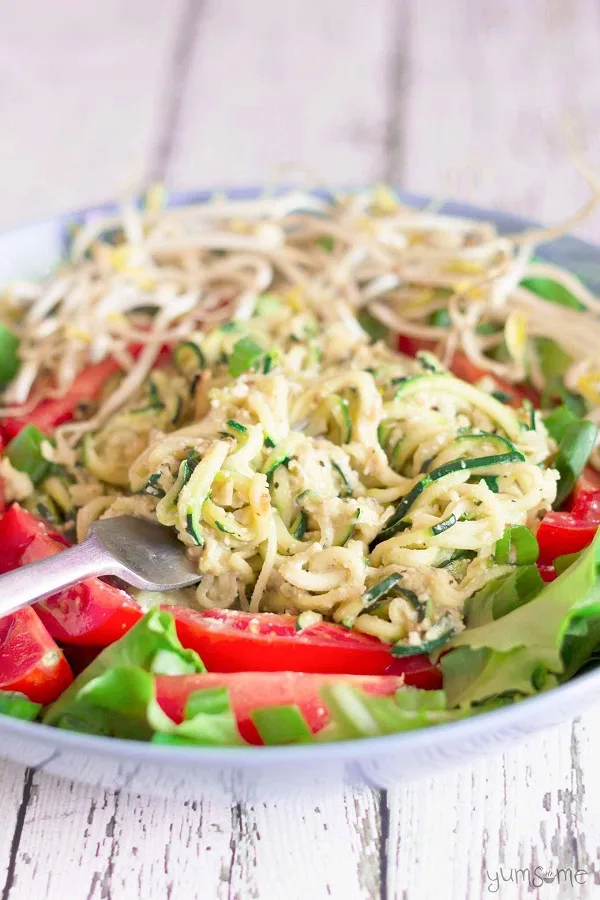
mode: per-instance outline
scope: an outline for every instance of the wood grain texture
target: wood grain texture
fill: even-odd
[[[274,176],[281,164],[293,164],[317,177],[338,181],[368,181],[384,173],[387,111],[388,71],[391,47],[388,23],[392,0],[353,3],[337,0],[315,2],[264,0],[248,3],[243,0],[205,0],[197,48],[185,96],[184,117],[168,176],[178,186],[265,182]]]
[[[243,0],[134,0],[93,5],[26,0],[0,6],[0,117],[9,126],[0,132],[0,163],[5,174],[0,224],[94,201],[166,174],[176,187],[268,180],[280,163],[292,162],[336,183],[387,176],[409,188],[510,208],[550,221],[569,211],[587,195],[565,155],[561,134],[563,115],[571,111],[589,160],[600,164],[600,7],[595,0],[376,0],[372,2]],[[600,880],[599,707],[582,718],[466,768],[380,791],[334,787],[316,775],[312,793],[272,800],[259,783],[257,798],[230,806],[217,790],[183,802],[125,794],[115,795],[9,763],[0,763],[0,900],[197,898],[280,900],[429,900],[433,897],[569,898],[595,896]],[[587,870],[586,883],[573,889],[557,881],[532,890],[523,878],[537,865]],[[598,237],[598,217],[583,230]]]
[[[138,188],[145,176],[160,124],[156,121],[170,52],[181,17],[182,0],[128,0],[107,0],[100,4],[73,3],[66,0],[45,3],[38,0],[0,4],[0,110],[3,118],[0,133],[0,169],[3,173],[0,222],[3,226],[123,195]]]
[[[473,900],[488,894],[509,898],[531,897],[537,867],[554,874],[553,882],[539,886],[543,900],[577,896],[590,896],[600,882],[598,863],[598,821],[592,806],[600,788],[600,779],[587,762],[590,753],[597,752],[600,733],[597,723],[600,707],[594,708],[581,720],[547,731],[499,756],[492,756],[444,777],[425,779],[389,791],[390,817],[390,839],[388,881],[389,897],[436,897],[442,884],[448,886],[448,895]],[[586,872],[578,877],[584,884],[565,887],[565,879],[579,870]],[[430,836],[415,844],[414,834]]]
[[[593,0],[499,0],[486,3],[472,0],[450,3],[421,0],[411,3],[406,84],[402,97],[405,168],[403,182],[413,190],[444,196],[453,196],[518,212],[549,222],[560,220],[584,202],[590,192],[567,156],[566,123],[570,121],[579,151],[600,173],[600,6]],[[579,230],[597,239],[600,235],[600,215],[596,215]]]

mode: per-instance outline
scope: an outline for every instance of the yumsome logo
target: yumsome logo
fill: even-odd
[[[486,869],[487,890],[491,893],[498,893],[501,883],[525,884],[532,888],[538,888],[546,884],[564,884],[572,887],[585,884],[590,873],[586,869],[560,868],[554,869],[537,866],[533,868],[509,868],[501,867],[497,872],[491,872]]]

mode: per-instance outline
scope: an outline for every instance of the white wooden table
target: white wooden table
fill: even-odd
[[[101,2],[24,0],[0,5],[0,224],[6,225],[123,194],[159,177],[178,187],[265,181],[281,163],[295,163],[336,183],[388,178],[410,189],[509,208],[550,222],[570,212],[588,196],[565,151],[564,122],[570,117],[586,159],[600,168],[600,7],[597,0],[171,0],[105,0]],[[262,900],[396,898],[542,897],[595,896],[600,882],[600,727],[600,704],[583,718],[467,768],[384,792],[332,790],[317,801],[293,795],[284,802],[226,807],[214,796],[194,797],[185,804],[102,792],[12,764],[0,763],[0,900],[195,898],[258,898]],[[525,879],[538,865],[555,873],[553,882],[531,888]],[[556,868],[586,871],[571,888]],[[579,230],[600,240],[598,215]]]

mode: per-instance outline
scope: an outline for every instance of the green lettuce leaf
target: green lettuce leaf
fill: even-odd
[[[46,711],[43,720],[46,724],[92,733],[148,739],[162,719],[157,703],[156,722],[151,721],[149,705],[154,695],[154,674],[190,674],[207,671],[197,653],[183,648],[177,636],[173,616],[169,613],[156,609],[149,612],[119,640],[102,651],[99,655]]]
[[[465,621],[468,628],[474,628],[500,618],[532,599],[543,589],[544,584],[536,565],[527,565],[518,567],[512,572],[491,581],[468,599],[465,605]]]
[[[473,704],[480,704],[491,699],[509,695],[512,699],[516,699],[514,695],[527,695],[556,683],[556,677],[547,675],[547,669],[533,667],[530,656],[524,648],[520,647],[505,653],[499,653],[484,648],[474,649],[463,645],[444,656],[441,661],[445,689],[450,707],[468,708]]]
[[[558,443],[562,440],[569,426],[579,424],[581,417],[575,414],[567,405],[564,404],[556,407],[544,417],[544,423],[551,437]]]
[[[265,745],[276,745],[312,742],[313,734],[303,714],[296,704],[285,705],[266,707],[260,707],[252,711],[250,716],[262,740]]]
[[[226,746],[241,745],[245,744],[239,733],[235,715],[232,708],[228,690],[224,687],[215,687],[197,690],[190,695],[186,704],[184,721],[177,725],[168,720],[168,726],[156,721],[156,731],[152,738],[152,743],[181,745]]]
[[[450,706],[464,706],[501,694],[531,694],[572,676],[591,656],[600,639],[600,582],[598,575],[600,556],[600,531],[590,546],[554,581],[548,584],[534,596],[497,618],[489,619],[491,608],[493,616],[493,600],[485,599],[479,625],[466,629],[451,640],[449,653],[442,658],[444,684]]]
[[[448,709],[445,691],[432,691],[409,687],[400,688],[393,696],[377,696],[342,681],[321,688],[321,694],[331,716],[329,723],[314,738],[318,741],[335,741],[397,733],[451,721],[465,715],[462,711]]]

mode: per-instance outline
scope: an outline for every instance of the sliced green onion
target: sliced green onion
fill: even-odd
[[[550,435],[558,444],[562,440],[568,427],[579,423],[580,418],[571,411],[566,404],[557,407],[544,417],[544,423]]]
[[[530,565],[537,561],[539,554],[538,542],[534,534],[524,526],[519,525],[507,527],[502,538],[496,544],[494,558],[496,563],[503,564]]]
[[[522,286],[541,297],[559,305],[565,306],[580,311],[585,310],[585,306],[569,291],[559,283],[550,279],[542,278],[528,278],[521,281]]]
[[[326,252],[331,253],[335,246],[335,242],[334,238],[330,235],[321,235],[314,243]]]
[[[258,708],[250,712],[250,717],[265,745],[276,745],[307,742],[312,740],[313,735],[298,705],[282,705]]]
[[[184,719],[189,720],[200,714],[218,714],[226,712],[229,708],[230,704],[230,700],[228,691],[226,687],[216,687],[212,688],[205,688],[194,691],[189,696],[186,702],[184,713]]]
[[[257,299],[255,309],[257,315],[262,316],[269,316],[278,313],[282,307],[281,300],[273,294],[269,293],[265,293]]]
[[[296,632],[301,632],[306,629],[314,626],[322,622],[324,616],[320,613],[312,610],[305,610],[297,617],[295,628]]]
[[[42,708],[41,704],[32,702],[22,693],[10,691],[0,691],[0,714],[29,721],[35,720],[38,716]]]
[[[18,355],[18,350],[20,343],[19,338],[4,326],[0,324],[0,385],[8,383],[14,378],[18,371],[20,366],[20,359]]]
[[[43,456],[41,450],[42,443],[48,440],[42,432],[32,424],[28,424],[20,432],[6,447],[6,455],[15,469],[27,473],[34,484],[42,480],[50,469],[50,464]]]
[[[265,355],[264,351],[252,338],[245,336],[237,341],[234,346],[228,364],[228,368],[229,374],[233,377],[238,377],[243,373],[252,369],[256,368]]]
[[[447,710],[447,699],[444,690],[425,690],[407,685],[397,690],[394,696],[396,703],[400,709],[407,711],[438,710]]]
[[[388,328],[375,318],[368,312],[364,311],[359,314],[357,318],[360,325],[373,342],[386,339],[389,332]]]
[[[554,464],[554,468],[558,471],[560,476],[557,488],[557,493],[553,508],[559,509],[571,493],[577,480],[582,472],[593,449],[598,435],[598,429],[592,422],[584,420],[567,426],[562,437]]]
[[[441,328],[449,328],[451,325],[451,318],[449,312],[445,307],[434,311],[430,317],[430,325]]]

